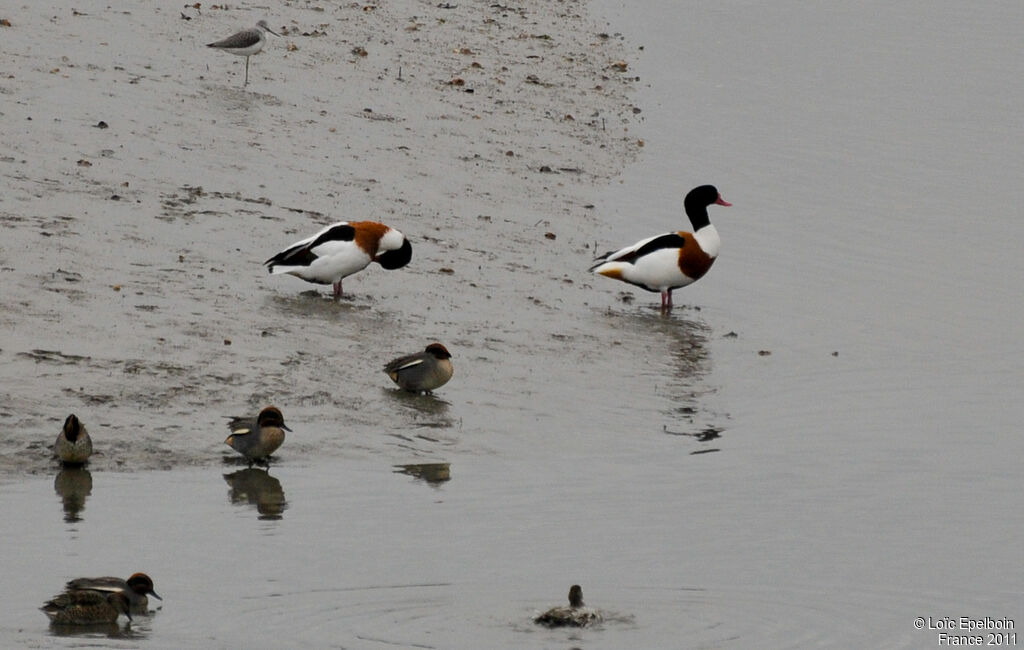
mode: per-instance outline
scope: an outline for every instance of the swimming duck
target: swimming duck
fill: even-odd
[[[333,295],[336,300],[342,296],[342,279],[363,269],[375,261],[388,270],[398,269],[408,264],[412,254],[411,245],[402,233],[381,223],[369,221],[356,222],[339,222],[328,226],[312,236],[297,242],[275,255],[264,263],[272,274],[290,274],[312,283],[323,284],[333,284]]]
[[[385,366],[384,370],[397,385],[404,390],[412,392],[430,392],[448,382],[453,374],[453,367],[450,361],[451,355],[443,344],[435,342],[427,346],[424,351],[394,359]]]
[[[66,591],[92,591],[110,593],[120,593],[128,598],[132,613],[144,613],[148,611],[148,601],[147,594],[161,600],[163,599],[154,591],[154,584],[151,578],[143,573],[134,573],[126,580],[115,577],[79,578],[69,581],[65,587]]]
[[[66,418],[61,432],[56,439],[54,447],[55,454],[61,462],[68,464],[82,464],[86,462],[92,453],[92,441],[85,427],[75,415],[71,414]]]
[[[260,52],[266,42],[265,31],[280,37],[280,35],[270,29],[265,20],[259,20],[255,27],[240,31],[222,40],[207,44],[207,47],[220,49],[235,55],[246,57],[245,79],[242,87],[247,86],[249,63],[249,57]]]
[[[661,293],[661,306],[663,310],[672,308],[672,291],[695,282],[709,270],[719,253],[720,239],[718,232],[708,219],[707,206],[714,204],[731,207],[713,185],[702,185],[691,190],[684,199],[685,211],[695,229],[693,233],[680,231],[663,234],[639,241],[631,246],[603,254],[589,270],[597,274],[624,281],[649,291]]]
[[[131,622],[132,618],[129,598],[122,592],[106,592],[86,589],[84,590],[70,590],[56,596],[39,608],[57,625],[85,625],[115,622],[122,613]]]
[[[592,623],[601,621],[602,617],[598,611],[592,608],[585,607],[583,600],[581,587],[577,585],[572,585],[569,592],[569,606],[554,607],[534,618],[535,623],[549,627],[586,627]]]
[[[260,411],[256,418],[235,417],[230,420],[228,426],[232,432],[224,442],[249,460],[249,468],[255,462],[269,465],[269,456],[281,446],[285,438],[285,431],[291,432],[290,428],[284,423],[283,415],[277,407],[269,406]]]

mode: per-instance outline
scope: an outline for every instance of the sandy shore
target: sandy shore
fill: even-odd
[[[5,189],[1,210],[0,276],[4,282],[0,451],[5,469],[14,473],[50,470],[49,447],[67,413],[77,412],[99,441],[93,467],[153,468],[218,460],[224,416],[278,403],[292,422],[312,421],[343,410],[351,426],[370,426],[380,415],[373,404],[386,380],[379,367],[390,358],[439,338],[452,348],[464,382],[495,383],[552,354],[587,354],[563,312],[587,308],[586,272],[598,219],[587,195],[613,178],[642,146],[630,129],[641,118],[631,103],[627,45],[588,15],[586,2],[526,0],[506,7],[490,2],[431,3],[288,3],[272,11],[232,4],[226,9],[140,2],[123,11],[102,2],[30,3],[5,16],[0,47],[7,62],[0,84],[5,135],[0,160]],[[346,299],[335,304],[324,290],[292,278],[267,276],[261,262],[286,245],[336,220],[378,219],[405,232],[415,246],[411,266],[391,273],[375,266],[345,281]],[[251,63],[248,87],[242,88],[244,60],[203,46],[263,18],[279,33]],[[620,287],[604,286],[601,300],[612,301]],[[522,392],[504,382],[501,399]],[[509,362],[529,349],[536,360]]]

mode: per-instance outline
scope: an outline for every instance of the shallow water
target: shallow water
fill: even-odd
[[[1015,26],[1023,16],[1018,3],[994,3],[981,13],[958,3],[907,3],[826,9],[791,3],[764,5],[736,1],[699,9],[662,1],[643,12],[613,10],[611,21],[633,42],[644,46],[635,70],[645,84],[637,103],[644,107],[646,154],[598,204],[610,218],[609,235],[625,241],[677,224],[681,195],[692,185],[712,181],[735,206],[711,212],[724,241],[720,261],[705,279],[684,291],[711,332],[709,385],[717,391],[702,402],[730,415],[715,462],[729,457],[738,467],[722,467],[704,487],[718,505],[716,516],[688,519],[698,528],[681,534],[680,547],[703,560],[685,573],[691,585],[723,584],[771,602],[748,600],[716,607],[735,633],[734,645],[928,647],[939,643],[938,631],[913,629],[914,616],[1005,616],[1019,620],[1021,601],[1018,537],[1024,522],[1018,488],[1022,405],[1019,387],[1024,356],[1018,283],[1024,270],[1019,253],[1023,131],[1019,127],[1024,94]],[[743,624],[754,618],[778,633],[765,644],[760,626]]]
[[[396,276],[374,268],[345,281],[349,298],[336,304],[296,280],[238,273],[222,257],[241,228],[273,248],[297,238],[244,177],[240,197],[190,194],[181,179],[163,193],[159,221],[140,230],[139,278],[122,292],[108,289],[126,276],[111,271],[102,292],[79,280],[41,275],[40,343],[23,331],[1,346],[6,361],[37,369],[40,390],[57,381],[66,397],[48,429],[38,422],[52,405],[33,405],[32,432],[45,430],[45,443],[7,441],[12,477],[0,491],[4,574],[0,642],[15,647],[60,647],[86,642],[58,635],[35,608],[71,576],[147,571],[164,599],[153,616],[87,642],[114,647],[683,647],[932,647],[939,632],[913,629],[915,616],[1020,617],[1019,539],[1024,523],[1019,493],[1021,340],[1020,255],[1022,57],[1017,57],[1020,8],[1009,2],[980,12],[925,3],[833,9],[737,2],[697,8],[666,1],[626,11],[609,2],[598,5],[631,47],[628,73],[640,76],[635,102],[644,111],[629,136],[645,140],[639,159],[617,178],[557,214],[533,214],[471,194],[462,205],[448,187],[421,196],[445,228],[416,247],[418,269],[454,269]],[[711,209],[724,248],[709,276],[677,293],[673,315],[658,314],[656,296],[583,273],[591,253],[680,226],[684,191],[703,182],[714,182],[734,207]],[[273,400],[293,428],[269,472],[246,468],[224,444],[224,420]],[[455,378],[432,397],[394,392],[380,366],[435,337],[454,352]],[[87,473],[59,473],[45,457],[67,408],[77,408],[101,446]],[[561,602],[573,582],[609,620],[592,630],[546,630],[531,625],[531,615]],[[51,319],[105,309],[122,344],[90,328],[70,346]],[[270,101],[234,118],[258,132],[277,109]],[[226,112],[243,110],[251,95],[209,90]],[[276,206],[300,203],[301,191],[271,187]],[[289,65],[261,54],[251,73]],[[81,229],[101,243],[122,241],[117,235]],[[458,168],[456,184],[474,185],[473,170]]]

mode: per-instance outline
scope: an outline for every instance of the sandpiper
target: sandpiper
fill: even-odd
[[[243,87],[247,85],[248,77],[249,57],[260,52],[266,42],[265,31],[280,37],[280,35],[270,29],[265,20],[259,20],[255,27],[240,31],[222,40],[207,44],[207,47],[220,49],[235,55],[246,57],[245,79]]]

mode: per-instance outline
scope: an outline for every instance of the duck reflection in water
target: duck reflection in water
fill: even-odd
[[[423,394],[393,389],[382,389],[383,394],[395,404],[401,414],[409,419],[410,423],[418,427],[428,427],[437,429],[452,428],[454,421],[448,412],[451,404],[433,394]]]
[[[619,376],[620,381],[629,382],[635,379],[637,390],[644,390],[640,386],[652,376],[656,382],[647,389],[666,400],[662,413],[669,420],[660,427],[663,433],[686,437],[705,444],[719,437],[723,429],[718,423],[722,415],[707,412],[704,397],[716,391],[705,382],[711,366],[709,343],[712,331],[704,322],[683,317],[681,308],[672,314],[650,314],[649,310],[609,311],[605,313],[609,326],[616,332],[630,331],[629,339],[622,339],[622,351],[637,360],[628,367],[638,368],[637,377]]]
[[[433,487],[437,487],[451,479],[450,463],[425,463],[423,464],[416,464],[398,465],[394,466],[396,473],[402,473],[424,481]]]
[[[230,502],[237,505],[251,505],[256,507],[260,519],[281,519],[287,504],[281,483],[276,477],[270,475],[267,470],[255,468],[246,468],[223,476],[230,488],[229,493]]]
[[[80,466],[65,466],[56,476],[54,484],[55,491],[61,498],[63,505],[65,522],[72,523],[81,520],[80,512],[84,510],[86,498],[91,494],[92,486],[92,479],[90,471]]]
[[[112,639],[128,639],[141,640],[146,638],[146,634],[140,634],[138,628],[130,622],[126,621],[123,626],[115,622],[88,624],[68,624],[50,623],[50,632],[53,636],[66,637],[100,638],[104,637]]]

